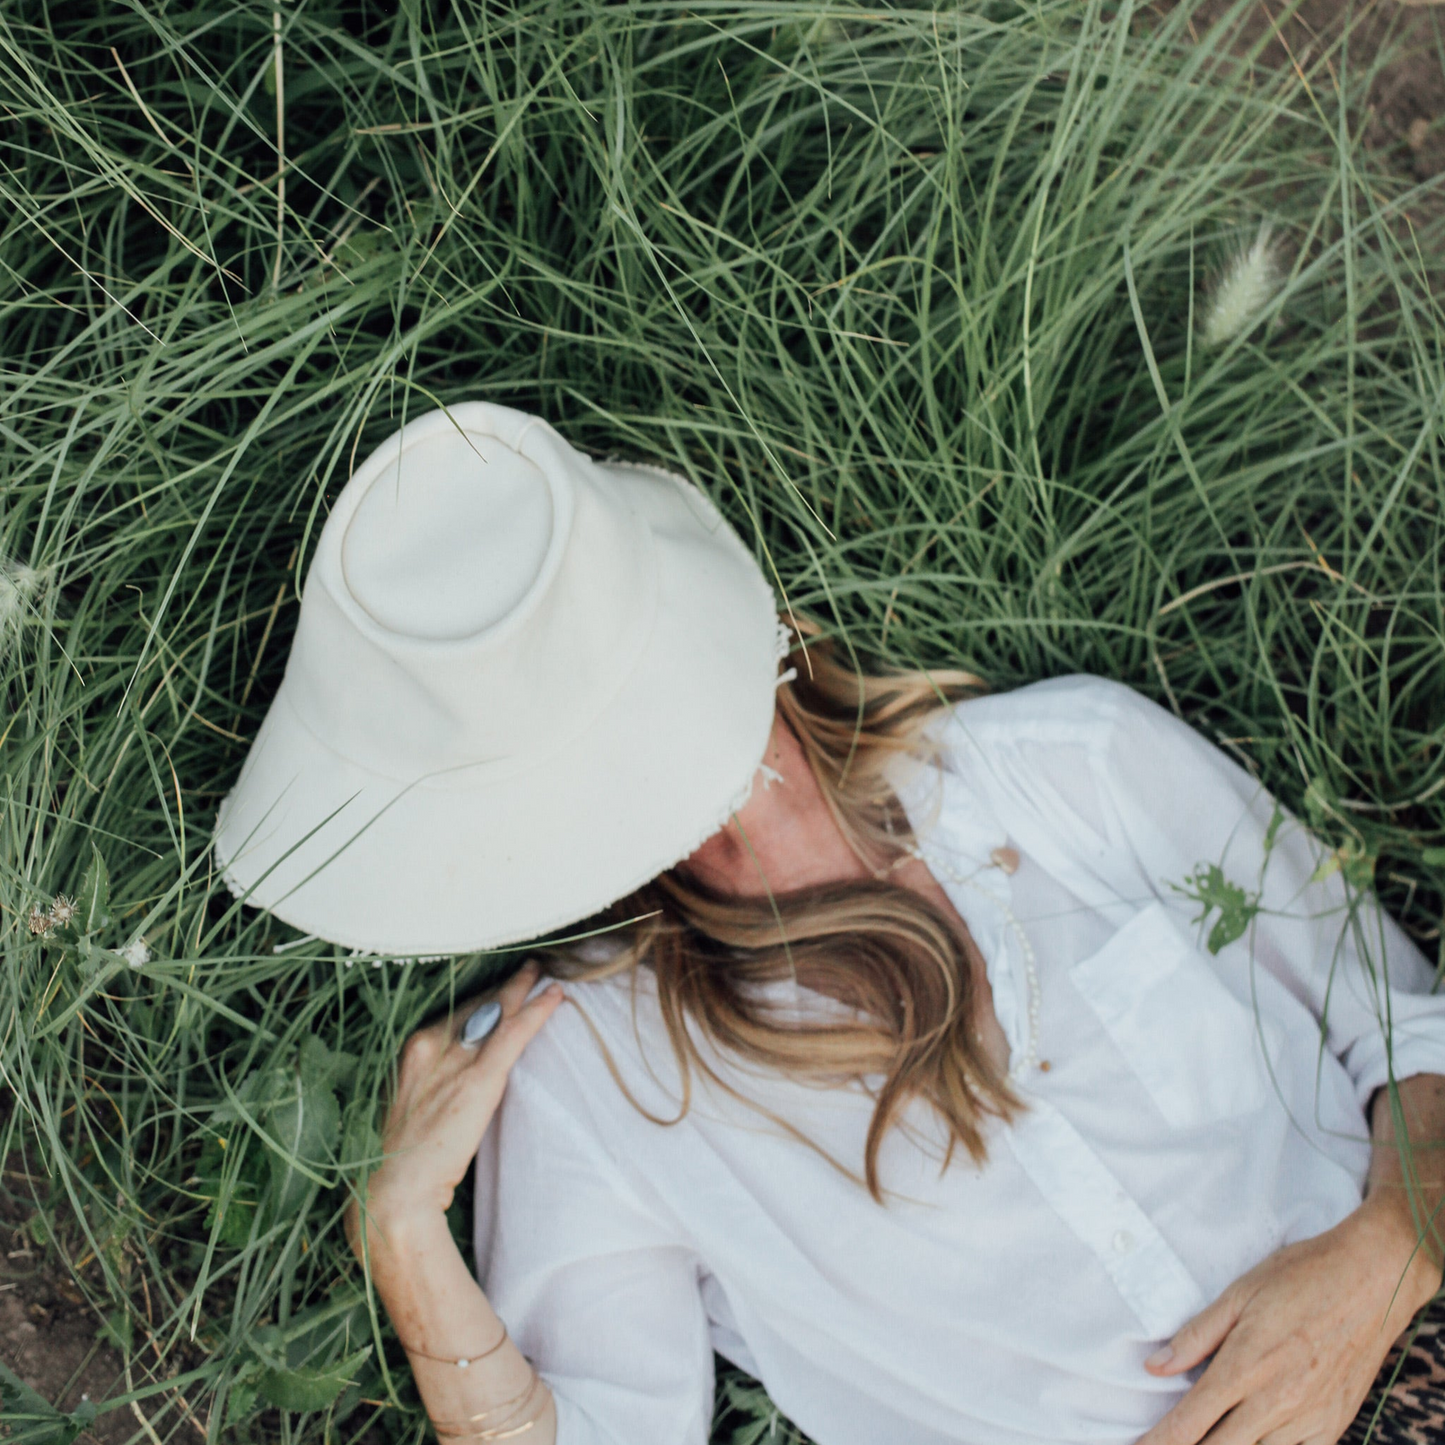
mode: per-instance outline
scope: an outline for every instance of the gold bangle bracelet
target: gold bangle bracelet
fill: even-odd
[[[462,1435],[467,1433],[465,1428],[493,1418],[500,1414],[514,1415],[525,1406],[536,1388],[537,1376],[532,1372],[527,1383],[521,1391],[472,1416],[453,1422],[431,1420],[433,1428],[439,1435]]]
[[[501,1441],[519,1436],[535,1427],[545,1413],[550,1397],[544,1395],[542,1406],[533,1417],[518,1425],[504,1428],[496,1427],[473,1431],[453,1431],[433,1425],[439,1440]],[[533,1382],[527,1393],[529,1397],[542,1382],[534,1373]]]

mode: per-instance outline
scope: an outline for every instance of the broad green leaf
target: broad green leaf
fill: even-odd
[[[83,935],[97,932],[110,923],[109,878],[107,867],[96,845],[92,842],[92,858],[81,884],[73,926],[76,932]]]
[[[251,1339],[258,1354],[273,1368],[289,1368],[314,1364],[313,1356],[339,1343],[344,1347],[361,1331],[365,1331],[369,1315],[366,1292],[359,1285],[350,1284],[336,1287],[327,1299],[298,1311],[283,1325],[263,1325],[252,1331]]]
[[[269,1370],[260,1378],[260,1393],[270,1403],[280,1408],[301,1411],[314,1411],[324,1409],[333,1404],[371,1353],[371,1347],[367,1346],[333,1365],[315,1368],[299,1368],[283,1370]]]
[[[278,1219],[288,1216],[302,1205],[315,1182],[296,1164],[308,1165],[312,1170],[333,1167],[339,1142],[341,1118],[339,1104],[325,1072],[317,1073],[315,1051],[302,1050],[302,1061],[310,1060],[304,1073],[300,1062],[293,1076],[288,1094],[268,1111],[267,1126],[274,1143],[270,1165],[272,1206]]]
[[[286,1336],[281,1327],[273,1324],[254,1327],[249,1338],[249,1345],[257,1360],[268,1370],[284,1372],[300,1361],[293,1361],[288,1353]]]
[[[1250,922],[1258,910],[1257,905],[1246,898],[1242,890],[1237,890],[1238,896],[1232,898],[1220,908],[1219,915],[1212,926],[1206,941],[1210,954],[1218,954],[1221,949],[1241,937],[1247,930]]]
[[[383,1143],[369,1108],[350,1110],[342,1138],[341,1161],[344,1167],[351,1168],[364,1165],[374,1168],[380,1163],[383,1152]]]
[[[340,1050],[332,1050],[317,1035],[309,1034],[303,1040],[299,1051],[298,1072],[304,1084],[311,1086],[328,1086],[345,1087],[354,1075],[358,1062],[355,1056]]]

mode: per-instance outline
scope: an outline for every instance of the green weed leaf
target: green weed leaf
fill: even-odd
[[[1201,924],[1209,914],[1217,909],[1218,914],[1207,936],[1206,945],[1211,954],[1218,954],[1222,948],[1242,937],[1260,908],[1259,895],[1250,893],[1228,880],[1217,863],[1199,866],[1182,884],[1169,884],[1172,888],[1200,905],[1201,911],[1193,921]]]
[[[1351,839],[1339,849],[1342,875],[1352,888],[1363,890],[1373,887],[1377,856],[1358,841]]]
[[[1270,855],[1276,843],[1279,829],[1286,820],[1286,814],[1282,805],[1276,800],[1263,841],[1263,852],[1266,857]]]
[[[276,1217],[285,1217],[301,1207],[315,1181],[304,1170],[333,1167],[340,1139],[341,1111],[333,1083],[347,1073],[349,1056],[331,1052],[320,1040],[310,1035],[303,1043],[287,1092],[270,1110],[267,1123],[279,1149],[273,1149],[271,1161],[271,1201]]]
[[[259,1387],[261,1395],[270,1403],[280,1408],[299,1411],[314,1411],[324,1409],[333,1404],[371,1353],[372,1347],[368,1346],[331,1365],[312,1368],[271,1369],[262,1375]]]
[[[1377,856],[1357,840],[1351,839],[1339,847],[1329,852],[1323,857],[1310,876],[1310,883],[1320,883],[1339,873],[1347,884],[1356,889],[1363,890],[1373,887]]]
[[[241,1381],[231,1386],[225,1409],[225,1422],[228,1427],[240,1424],[251,1416],[254,1412],[259,1389],[259,1381]]]
[[[354,1077],[358,1062],[355,1056],[340,1050],[332,1050],[317,1036],[309,1035],[302,1041],[298,1061],[298,1070],[304,1083],[313,1087],[345,1087]]]
[[[1332,816],[1329,789],[1322,779],[1317,778],[1311,780],[1306,789],[1303,801],[1306,816],[1311,826],[1318,828]]]
[[[110,923],[110,890],[108,869],[98,848],[92,842],[92,860],[83,878],[77,901],[77,909],[73,924],[75,931],[83,935],[93,934]]]
[[[216,1232],[219,1242],[231,1248],[244,1248],[249,1241],[253,1221],[262,1198],[268,1176],[267,1158],[263,1151],[249,1146],[245,1134],[239,1134],[234,1146],[215,1137],[208,1139],[196,1168],[199,1192],[212,1201],[205,1220],[207,1229]],[[234,1148],[242,1151],[240,1165],[231,1165],[232,1173],[227,1174],[228,1154]]]
[[[96,1332],[96,1338],[128,1358],[133,1346],[133,1325],[129,1313],[122,1308],[109,1312]]]
[[[75,1410],[67,1413],[59,1410],[0,1361],[0,1388],[3,1392],[3,1415],[6,1439],[18,1445],[69,1445],[92,1424],[98,1414],[96,1405],[91,1400],[82,1400]]]

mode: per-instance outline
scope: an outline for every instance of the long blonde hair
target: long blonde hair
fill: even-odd
[[[716,1047],[794,1078],[823,1085],[883,1075],[866,1139],[863,1184],[882,1203],[877,1157],[882,1140],[914,1096],[928,1101],[948,1127],[945,1169],[959,1144],[977,1164],[985,1159],[981,1117],[1011,1118],[1021,1104],[975,1038],[976,995],[967,936],[950,916],[888,873],[913,838],[907,818],[883,773],[897,753],[929,754],[920,730],[938,707],[980,692],[985,686],[974,674],[956,670],[857,672],[844,665],[816,622],[795,614],[791,626],[796,642],[786,661],[798,676],[777,686],[777,707],[798,738],[841,833],[875,876],[816,885],[765,897],[726,896],[671,869],[568,933],[573,935],[638,919],[614,935],[626,945],[609,961],[589,964],[568,947],[538,951],[547,970],[563,978],[599,977],[649,967],[655,976],[660,1009],[682,1078],[683,1098],[676,1124],[689,1110],[693,1066],[732,1094],[743,1097],[701,1056],[687,1019]],[[855,1017],[784,1018],[754,988],[787,977],[856,1011]],[[632,1098],[609,1055],[607,1061],[617,1082]]]

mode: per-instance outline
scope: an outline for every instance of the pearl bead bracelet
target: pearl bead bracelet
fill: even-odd
[[[408,1354],[439,1363],[452,1364],[461,1369],[469,1368],[471,1364],[486,1358],[500,1350],[510,1337],[503,1322],[502,1335],[495,1344],[479,1354],[471,1356],[441,1356],[429,1353],[403,1340],[399,1342]]]

